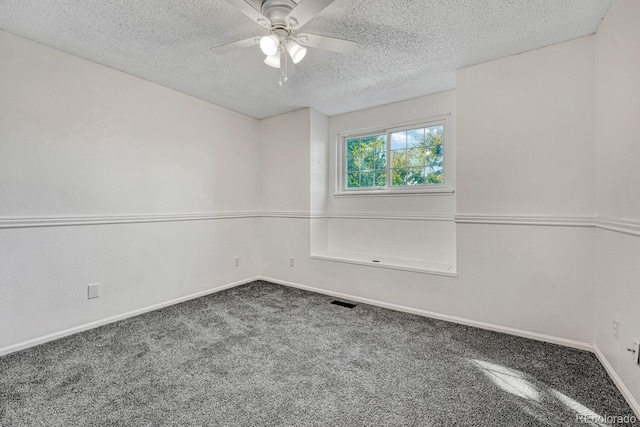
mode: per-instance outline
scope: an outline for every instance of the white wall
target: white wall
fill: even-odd
[[[445,129],[445,164],[447,185],[455,190],[455,91],[449,91],[429,96],[335,116],[329,118],[328,139],[328,180],[327,203],[329,218],[327,222],[327,250],[329,254],[351,254],[366,255],[387,263],[394,258],[413,259],[427,263],[438,263],[455,269],[456,259],[455,243],[456,239],[454,218],[455,210],[455,194],[445,193],[422,195],[410,194],[399,196],[376,195],[353,197],[333,197],[337,189],[340,139],[342,134],[366,130],[371,131],[446,115],[450,117],[449,123],[450,129]],[[312,248],[316,246],[312,240]]]
[[[363,298],[429,313],[491,324],[579,344],[595,342],[636,400],[640,395],[639,367],[631,366],[626,348],[632,338],[640,338],[640,272],[637,261],[640,252],[639,141],[640,90],[639,3],[633,0],[617,0],[595,35],[460,70],[457,74],[457,90],[328,118],[310,108],[257,121],[0,31],[0,270],[0,352],[17,343],[260,275],[282,282]],[[337,135],[341,132],[414,120],[452,113],[457,162],[456,195],[346,198],[334,198]],[[460,274],[457,278],[311,259],[309,253],[339,247],[358,252],[353,233],[363,236],[380,227],[411,234],[411,219],[376,219],[390,213],[400,216],[455,215],[456,221],[421,221],[437,228]],[[393,232],[377,241],[361,240],[375,252],[399,244]],[[101,299],[86,301],[86,284],[103,283]],[[421,251],[427,258],[438,257],[435,245],[423,238]],[[612,339],[611,320],[620,321],[620,341]],[[103,224],[59,226],[71,217],[71,222]],[[241,267],[233,267],[233,258],[241,257]],[[591,226],[597,209],[598,231]],[[138,224],[139,214],[152,217]],[[207,219],[195,222],[194,212]]]
[[[587,344],[593,342],[594,278],[594,232],[590,225],[594,213],[593,74],[593,36],[580,39],[458,71],[458,90],[329,118],[329,213],[365,212],[371,214],[394,212],[444,214],[462,212],[456,228],[458,278],[446,277],[314,259],[309,259],[310,220],[303,218],[264,218],[263,275],[278,280],[444,315],[493,324]],[[336,137],[338,132],[404,121],[453,112],[457,131],[457,197],[434,196],[333,198]],[[276,163],[264,162],[263,185],[269,187],[280,184],[267,178],[274,174],[269,169],[295,169],[299,180],[307,180],[310,170],[283,159]],[[263,135],[262,144],[284,144],[297,152],[303,149],[290,144],[310,145],[306,129],[293,140],[282,141],[275,133]],[[367,229],[368,219],[347,219],[353,229]],[[270,204],[270,209],[279,210],[292,205],[293,200],[281,200],[283,208]],[[295,268],[289,266],[289,257],[296,258]],[[299,197],[301,193],[294,190],[291,197]],[[584,223],[580,217],[591,217]]]
[[[588,343],[592,342],[594,281],[593,230],[578,218],[594,216],[593,74],[593,36],[579,39],[460,70],[457,75],[458,116],[458,243],[460,276],[469,280],[474,291],[490,287],[483,300],[499,300],[502,307],[495,309],[508,315],[509,307],[521,310],[519,315],[529,319],[518,327]],[[506,317],[497,323],[513,323]]]
[[[276,228],[275,224],[294,222],[308,223],[311,206],[310,196],[311,188],[311,164],[310,160],[311,144],[312,117],[316,114],[309,109],[305,109],[261,120],[260,125],[260,169],[261,209],[261,271],[262,275],[272,277],[278,264],[288,266],[290,256],[297,257],[300,263],[301,252],[308,256],[310,250],[308,226],[306,235],[296,241],[298,235],[287,229],[281,230]],[[322,173],[315,172],[314,180],[314,191],[321,191]],[[315,150],[323,143],[315,138]],[[273,234],[276,230],[283,234]],[[297,248],[301,243],[303,248]]]
[[[596,312],[596,344],[636,400],[636,412],[640,410],[640,367],[632,364],[632,355],[625,349],[631,346],[633,338],[640,339],[640,220],[640,79],[640,2],[633,0],[614,0],[612,7],[598,29],[595,42],[595,68],[596,126],[595,130],[597,206],[598,222],[601,228],[597,230],[596,245],[597,275]],[[619,341],[614,338],[612,332],[613,319],[619,322]],[[618,228],[617,232],[604,228]]]
[[[258,121],[76,57],[0,32],[0,219],[0,352],[19,343],[259,275],[259,251],[251,242],[259,232]],[[87,283],[101,282],[101,298],[87,301]],[[77,223],[98,222],[93,225],[58,226],[68,221]],[[119,224],[112,223],[139,221],[142,214],[151,222]],[[207,219],[194,221],[190,214],[199,214]],[[234,257],[241,257],[240,267],[234,267]],[[230,218],[215,220],[221,212]]]
[[[259,186],[261,211],[272,212],[309,212],[310,206],[309,196],[310,190],[309,158],[310,148],[310,109],[303,109],[291,113],[272,117],[260,121],[259,169],[260,173]]]
[[[593,81],[593,36],[583,38],[460,70],[457,75],[458,113],[458,171],[458,212],[462,214],[545,216],[590,216],[594,214]]]
[[[328,208],[331,213],[358,212],[395,212],[412,213],[453,214],[455,210],[455,197],[448,195],[443,195],[388,197],[381,196],[359,197],[332,197],[336,189],[336,175],[335,171],[337,158],[338,138],[339,133],[418,121],[440,115],[451,114],[453,129],[452,136],[455,142],[455,126],[456,98],[455,91],[448,91],[425,97],[421,97],[409,100],[330,117],[329,122],[329,193]],[[455,188],[455,170],[453,170],[451,186]]]

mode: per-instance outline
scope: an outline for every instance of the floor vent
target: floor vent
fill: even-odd
[[[330,303],[332,304],[348,308],[353,308],[357,305],[340,301],[336,300],[335,300]]]

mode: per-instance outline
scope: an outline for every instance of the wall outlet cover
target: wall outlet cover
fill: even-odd
[[[92,284],[88,284],[88,299],[92,299],[99,298],[100,294],[100,283],[96,283]]]

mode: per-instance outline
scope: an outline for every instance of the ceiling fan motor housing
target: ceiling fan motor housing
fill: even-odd
[[[264,0],[261,7],[262,11],[262,14],[270,20],[273,28],[291,27],[295,27],[298,22],[286,22],[286,18],[296,5],[296,3],[292,0]]]

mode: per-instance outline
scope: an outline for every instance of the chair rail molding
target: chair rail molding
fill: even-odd
[[[640,220],[634,220],[625,218],[609,217],[603,216],[601,217],[597,217],[595,223],[596,228],[640,237]]]
[[[522,215],[502,215],[480,214],[455,214],[455,222],[463,224],[486,224],[509,225],[525,225],[548,226],[581,227],[593,227],[595,222],[595,216],[569,216],[547,215],[532,215],[528,216]]]
[[[164,222],[212,220],[251,218],[256,218],[260,216],[259,211],[238,211],[236,212],[217,212],[183,213],[139,214],[97,215],[89,215],[83,216],[79,215],[67,216],[48,216],[0,217],[0,229],[25,228],[72,226],[141,223]]]

